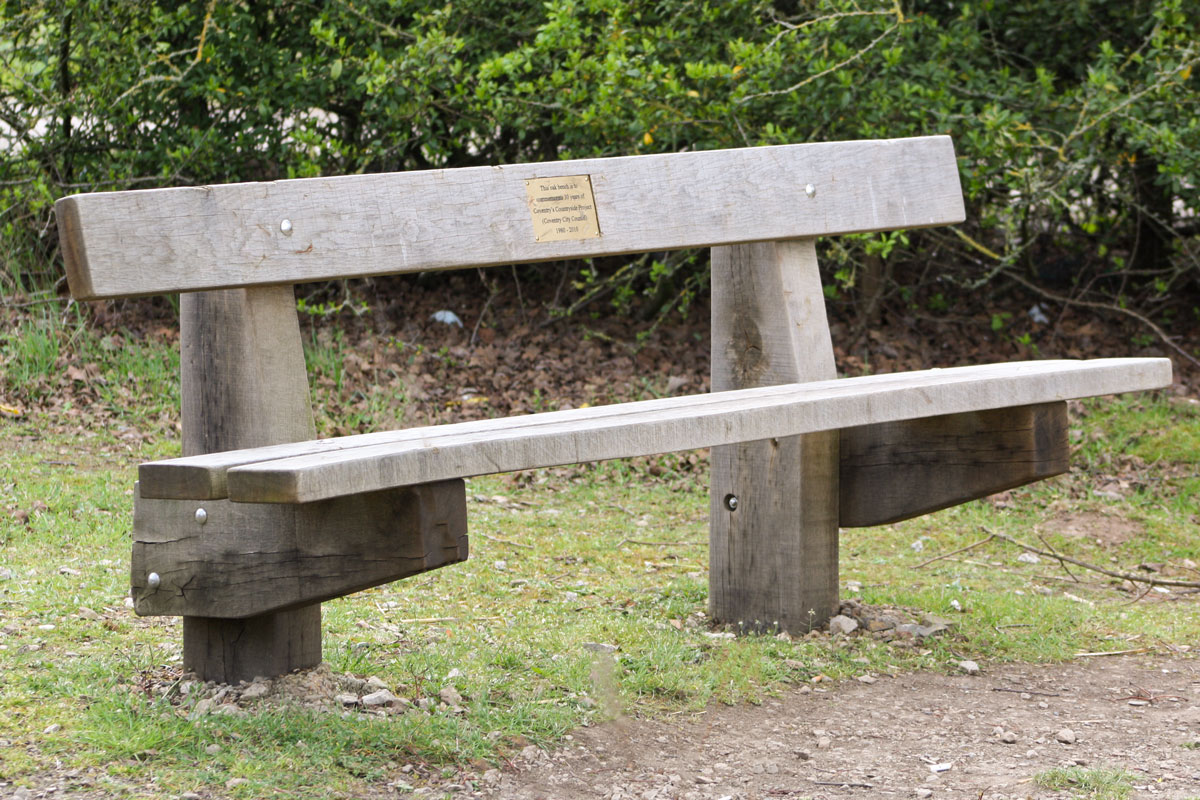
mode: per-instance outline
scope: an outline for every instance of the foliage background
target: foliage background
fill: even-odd
[[[963,298],[987,304],[1018,288],[1052,305],[1084,304],[1135,317],[1167,340],[1200,326],[1200,203],[1199,2],[1193,0],[996,0],[953,4],[928,0],[823,0],[819,2],[566,0],[546,4],[477,0],[370,0],[158,3],[145,0],[11,0],[0,7],[0,292],[10,299],[63,290],[51,203],[72,192],[459,166],[695,149],[948,133],[956,142],[970,221],[954,229],[842,238],[825,243],[828,293],[864,325],[897,308],[947,314]],[[684,305],[706,285],[704,257],[685,253],[571,268],[575,306],[599,298],[654,314]]]

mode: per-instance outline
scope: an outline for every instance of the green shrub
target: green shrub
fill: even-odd
[[[60,276],[50,204],[56,197],[80,191],[503,163],[571,157],[940,133],[955,137],[970,220],[965,226],[886,239],[865,235],[826,246],[832,295],[850,302],[924,303],[936,313],[953,284],[976,289],[1003,274],[1049,291],[1138,309],[1175,333],[1200,321],[1197,225],[1200,128],[1195,67],[1200,57],[1200,7],[1195,0],[993,0],[956,4],[916,0],[823,0],[819,2],[570,0],[515,5],[497,0],[219,3],[98,0],[9,1],[0,12],[0,207],[4,248],[0,292],[47,290]],[[646,257],[625,264],[620,290],[598,293],[620,304],[680,305],[703,287],[704,258],[672,262]]]

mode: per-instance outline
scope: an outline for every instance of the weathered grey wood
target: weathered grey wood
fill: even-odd
[[[832,429],[787,437],[778,428],[774,438],[713,447],[711,460],[709,609],[714,620],[739,624],[743,629],[803,632],[824,624],[836,611],[838,556],[838,432]],[[712,388],[717,391],[835,379],[836,373],[813,239],[793,241],[713,248],[712,255]]]
[[[845,428],[840,433],[840,526],[857,527],[891,523],[955,505],[1066,472],[1069,466],[1067,403],[1058,402]]]
[[[137,614],[233,618],[251,617],[313,604],[467,559],[466,506],[463,480],[394,489],[303,505],[247,504],[222,500],[203,502],[136,498],[131,582]],[[204,524],[197,523],[196,510],[204,509]],[[151,573],[157,575],[157,586],[147,582]]]
[[[948,136],[909,139],[805,144],[729,150],[240,184],[88,194],[64,198],[56,206],[63,252],[73,296],[86,299],[525,262],[955,223],[964,218],[957,166]],[[537,241],[526,180],[589,175],[600,235],[577,239]]]
[[[1137,358],[1022,362],[890,374],[749,389],[361,435],[323,441],[146,463],[139,468],[143,497],[165,497],[171,490],[180,499],[212,497],[203,493],[219,485],[236,502],[308,502],[348,494],[514,470],[661,453],[900,420],[1032,404],[1075,398],[1158,388],[1171,384],[1170,360]]]
[[[307,376],[292,286],[276,286],[253,289],[189,294],[180,297],[182,444],[184,456],[311,440],[316,436],[309,398]]]
[[[185,456],[239,448],[309,440],[315,436],[293,290],[290,285],[194,294],[181,296],[181,380],[183,451]],[[231,683],[260,675],[271,676],[320,663],[320,604],[310,605],[239,621],[203,616],[184,616],[184,666],[204,679]],[[116,231],[129,229],[118,224]]]

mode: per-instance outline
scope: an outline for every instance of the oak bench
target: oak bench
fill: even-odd
[[[955,157],[948,137],[922,137],[193,187],[87,194],[63,198],[55,206],[70,287],[78,300],[180,292],[182,457],[141,465],[135,500],[131,583],[137,613],[184,616],[184,665],[206,679],[233,681],[315,665],[321,659],[319,602],[468,558],[464,478],[498,472],[711,447],[710,609],[712,618],[756,629],[806,630],[825,623],[838,607],[838,529],[898,521],[1067,470],[1066,399],[1163,387],[1172,381],[1166,358],[1022,362],[837,379],[815,252],[815,236],[953,224],[965,217]],[[292,284],[306,281],[599,256],[712,246],[712,393],[319,440],[315,436]]]

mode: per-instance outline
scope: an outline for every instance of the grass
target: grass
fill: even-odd
[[[1105,578],[1078,569],[1076,583],[1054,564],[1018,562],[1019,549],[997,541],[922,567],[920,562],[985,538],[985,528],[1123,570],[1148,562],[1183,566],[1200,560],[1195,526],[1200,514],[1200,413],[1155,397],[1086,404],[1076,422],[1079,472],[1012,493],[1008,503],[980,501],[896,525],[846,531],[842,541],[842,579],[867,603],[906,606],[954,619],[954,633],[911,648],[867,638],[720,637],[707,620],[707,511],[705,462],[681,455],[472,480],[468,487],[473,552],[468,562],[325,604],[324,657],[334,670],[379,677],[414,701],[452,685],[466,698],[466,714],[413,712],[385,719],[278,709],[245,717],[199,717],[159,693],[179,674],[181,626],[175,618],[136,618],[127,606],[131,491],[138,462],[178,452],[167,406],[173,401],[172,356],[153,346],[108,348],[92,334],[59,330],[109,381],[104,421],[116,414],[123,426],[66,416],[68,408],[0,420],[0,481],[5,499],[0,514],[0,740],[0,782],[21,784],[50,769],[68,773],[67,785],[125,798],[215,792],[233,796],[352,797],[387,784],[420,786],[431,771],[495,764],[527,744],[552,744],[574,728],[621,714],[647,716],[700,709],[710,702],[755,703],[821,675],[837,678],[920,669],[952,670],[959,661],[1059,661],[1082,651],[1189,646],[1200,638],[1200,620],[1186,594],[1154,592],[1138,602]],[[1120,797],[1125,777],[1100,784],[1097,770],[1064,770],[1038,776],[1088,797]],[[1120,522],[1134,533],[1119,542],[1077,536],[1060,523],[1079,514]],[[1122,499],[1096,493],[1106,475],[1124,482]],[[586,647],[589,642],[616,647],[611,662]],[[8,365],[22,344],[9,336],[4,345]],[[329,355],[310,351],[314,364]]]
[[[1133,775],[1121,769],[1069,767],[1051,769],[1037,774],[1033,780],[1037,785],[1047,789],[1071,791],[1074,798],[1086,798],[1090,800],[1123,800],[1129,796],[1133,789]]]

